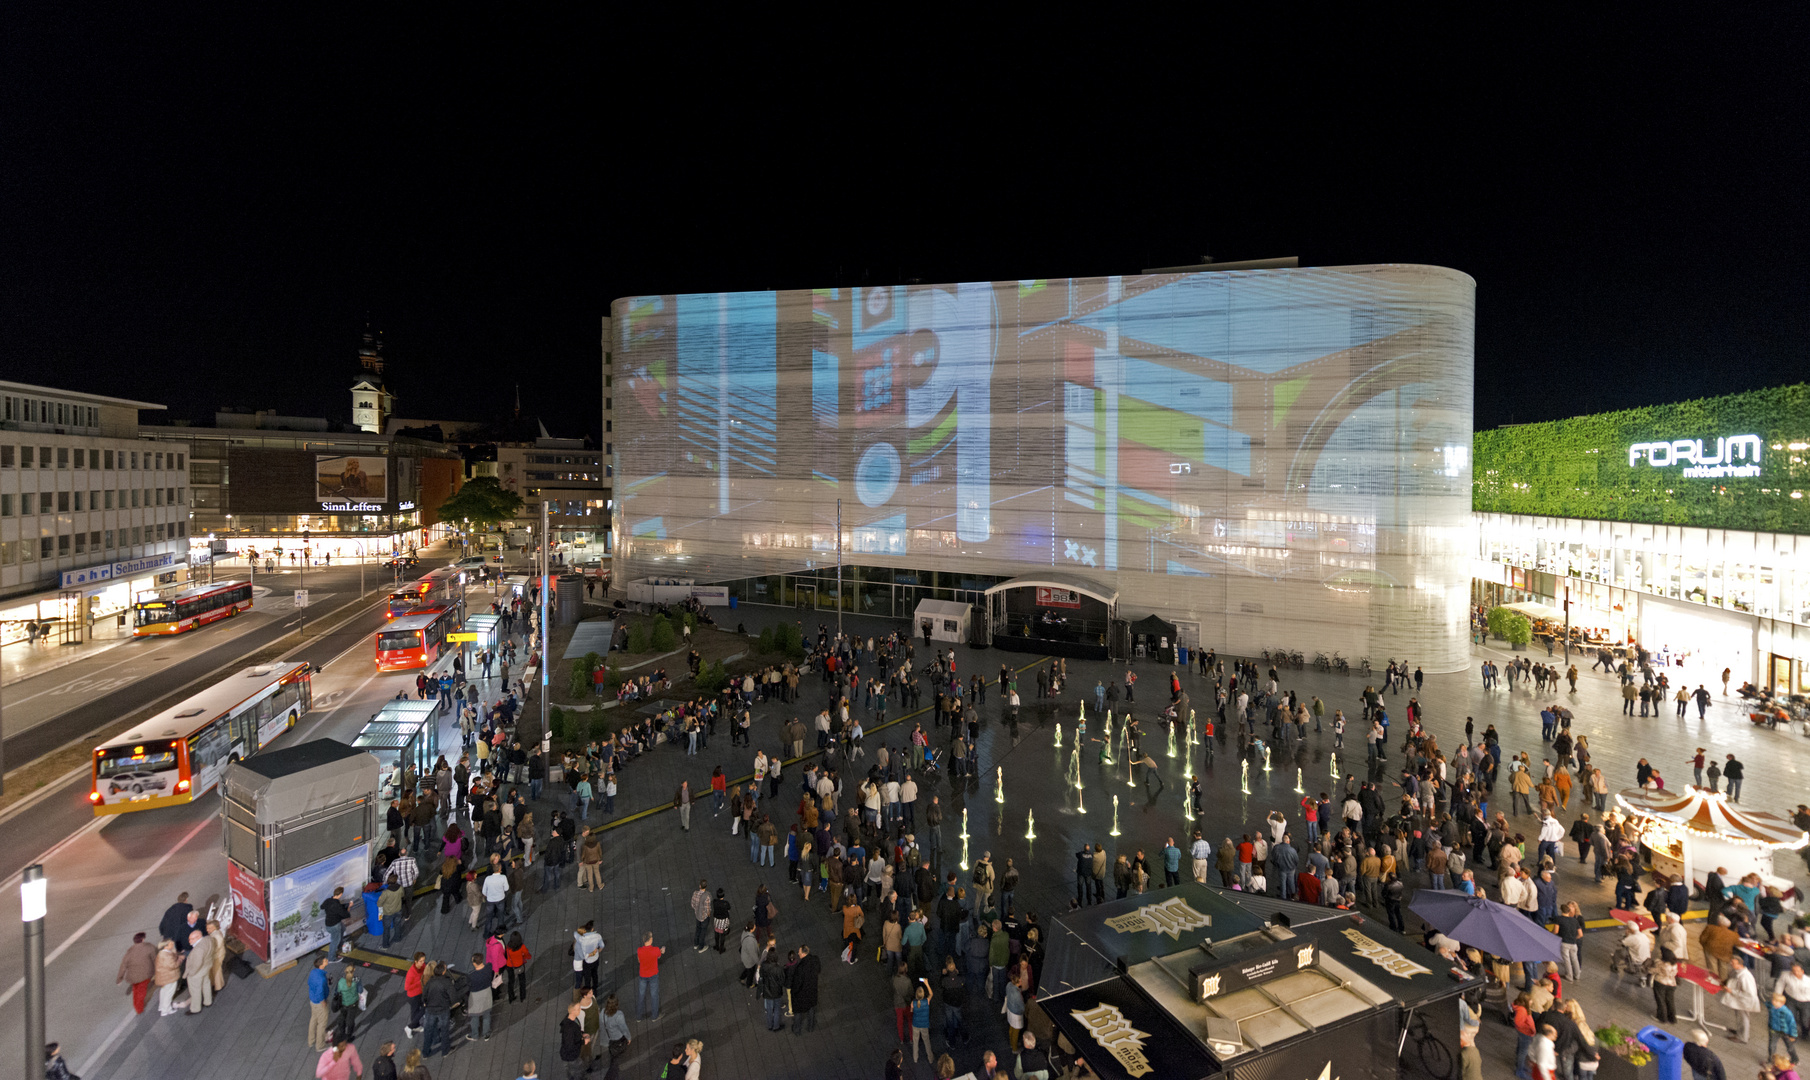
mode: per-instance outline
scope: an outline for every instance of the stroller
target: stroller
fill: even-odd
[[[923,766],[919,771],[926,783],[933,782],[939,774],[941,761],[946,751],[938,751],[932,748],[926,748]]]

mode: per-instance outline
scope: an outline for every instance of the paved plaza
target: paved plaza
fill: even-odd
[[[748,858],[748,846],[706,802],[694,810],[689,834],[666,809],[605,831],[604,891],[594,896],[567,885],[554,895],[531,897],[524,936],[533,952],[530,1005],[497,1004],[494,1039],[460,1044],[451,1057],[431,1062],[435,1080],[513,1078],[526,1058],[539,1060],[542,1076],[560,1076],[557,1026],[572,982],[566,950],[573,926],[594,918],[607,943],[603,990],[618,993],[633,1018],[636,988],[630,952],[648,930],[671,949],[661,968],[659,1020],[636,1021],[622,1076],[654,1078],[674,1042],[702,1039],[705,1078],[876,1078],[896,1041],[889,983],[869,948],[854,967],[838,963],[840,928],[821,895],[807,905],[786,881],[786,864],[758,869]],[[1001,694],[990,687],[980,748],[980,780],[955,789],[947,773],[920,794],[920,811],[935,794],[947,809],[940,872],[960,860],[960,812],[967,809],[971,859],[989,850],[998,866],[1011,857],[1022,872],[1016,904],[1047,922],[1067,909],[1074,893],[1073,854],[1085,843],[1105,844],[1111,856],[1142,850],[1156,860],[1167,836],[1186,847],[1182,763],[1157,739],[1146,740],[1163,786],[1152,798],[1141,774],[1129,784],[1123,757],[1105,768],[1085,754],[1083,814],[1067,776],[1077,704],[1086,693],[1090,733],[1099,731],[1091,694],[1097,679],[1124,679],[1124,666],[1071,661],[1069,686],[1057,702],[1039,702],[1031,672],[1021,677],[1022,715],[1015,731],[1001,722]],[[139,1017],[90,1073],[111,1078],[312,1077],[315,1055],[307,1050],[304,964],[269,979],[236,978],[200,1016]],[[1632,786],[1636,760],[1658,762],[1672,788],[1689,781],[1686,758],[1699,744],[1748,764],[1742,806],[1788,813],[1804,796],[1809,743],[1794,734],[1757,728],[1718,692],[1707,718],[1624,718],[1613,680],[1586,672],[1575,695],[1560,692],[1614,790]],[[740,983],[735,951],[694,953],[688,898],[700,879],[729,891],[737,931],[764,882],[780,912],[774,928],[782,951],[806,943],[823,961],[818,1031],[801,1037],[764,1030],[759,1002]],[[717,763],[735,779],[748,774],[755,750],[779,748],[779,725],[796,714],[808,722],[825,700],[822,682],[807,675],[797,706],[757,705],[753,748],[730,748],[726,726],[696,757],[666,745],[626,766],[615,814],[591,820],[610,822],[667,804],[681,777],[704,790]],[[1330,790],[1332,733],[1309,734],[1299,765],[1274,760],[1270,772],[1254,769],[1242,794],[1237,757],[1221,747],[1216,765],[1205,767],[1203,831],[1210,840],[1255,830],[1270,810],[1282,810],[1300,834],[1296,767],[1308,791]],[[1447,749],[1462,742],[1466,716],[1500,731],[1505,752],[1540,754],[1537,699],[1525,689],[1484,692],[1475,672],[1428,676],[1419,696],[1429,729]],[[1644,990],[1612,987],[1605,966],[1613,935],[1596,932],[1585,944],[1586,977],[1571,985],[1593,1024],[1646,1024],[1651,1003]],[[460,906],[444,917],[423,897],[399,953],[419,949],[463,968],[479,942]],[[407,1050],[401,977],[370,968],[371,1007],[356,1043],[367,1066],[385,1038]],[[1283,672],[1282,686],[1355,714],[1363,679],[1309,671]],[[959,1073],[977,1067],[983,1049],[1005,1050],[1005,1026],[996,1009],[972,1002],[966,1016],[972,1044],[953,1050]],[[1605,914],[1612,891],[1567,857],[1558,870],[1560,900],[1577,899],[1591,918]],[[753,632],[778,621],[798,621],[814,637],[822,615],[745,606],[718,618]],[[1513,1029],[1487,1022],[1481,1042],[1488,1076],[1507,1076],[1513,1066]],[[1136,711],[1147,720],[1166,703],[1168,667],[1140,661]],[[1022,670],[1034,655],[958,648],[959,672],[996,678],[1002,662]],[[895,722],[866,736],[867,761],[883,742],[896,748],[919,720],[937,738],[930,716],[894,709]],[[793,815],[803,763],[788,763],[781,798],[763,803],[783,832]],[[1745,1047],[1717,1039],[1732,1074],[1750,1074],[1765,1043]],[[850,618],[845,628],[862,635],[909,629],[910,623]],[[1387,700],[1396,725],[1388,767],[1398,768],[1405,695]],[[51,1036],[70,1043],[82,1037],[80,1017],[51,1017]],[[1183,683],[1204,718],[1212,683],[1183,671]],[[1363,769],[1362,742],[1352,729],[1337,772]],[[1777,871],[1803,882],[1804,864],[1787,854]],[[145,885],[173,894],[190,883],[161,879]],[[907,1076],[931,1077],[931,1063],[907,1064]],[[1511,654],[1478,647],[1475,654],[1506,661]],[[541,823],[553,806],[551,792],[535,813]],[[932,1043],[942,1052],[941,1023],[932,1022]],[[996,801],[995,778],[1004,775],[1004,803]],[[1392,804],[1393,786],[1383,773],[1384,802]],[[1057,722],[1064,726],[1063,748],[1053,745]],[[1030,813],[1035,813],[1035,840],[1025,837]],[[1493,872],[1479,873],[1495,895]],[[1531,836],[1533,818],[1517,822]],[[919,641],[918,667],[929,657]]]

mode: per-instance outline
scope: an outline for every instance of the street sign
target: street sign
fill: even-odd
[[[294,591],[294,606],[297,608],[307,608],[309,597],[308,590],[302,589]]]
[[[481,640],[481,635],[474,633],[448,633],[445,638],[450,642],[476,642]]]

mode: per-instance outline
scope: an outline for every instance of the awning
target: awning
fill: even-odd
[[[1042,572],[1037,574],[1018,577],[995,585],[984,591],[989,596],[1008,590],[1026,588],[1043,587],[1073,591],[1093,598],[1109,605],[1116,604],[1119,594],[1117,590],[1078,576],[1051,572]]]
[[[1632,814],[1668,822],[1694,833],[1773,847],[1798,849],[1810,844],[1810,836],[1790,821],[1768,812],[1749,810],[1730,805],[1725,794],[1692,787],[1677,791],[1634,789],[1623,790],[1617,797],[1618,804]]]
[[[1566,615],[1563,609],[1536,601],[1524,601],[1501,606],[1535,618],[1562,621]]]

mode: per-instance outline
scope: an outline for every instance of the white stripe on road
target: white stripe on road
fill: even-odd
[[[118,904],[164,866],[176,853],[205,828],[216,823],[217,819],[211,816],[197,823],[182,839],[144,871],[131,884],[121,891],[68,938],[48,954],[45,959],[46,966],[55,961],[112,911]],[[0,994],[0,1007],[3,1007],[23,989],[24,983],[20,978],[4,994]]]
[[[140,1014],[129,1010],[126,1015],[84,1063],[78,1075],[89,1073],[99,1065],[114,1044]],[[147,1005],[154,1003],[157,999],[154,987]]]

